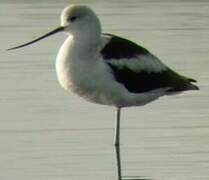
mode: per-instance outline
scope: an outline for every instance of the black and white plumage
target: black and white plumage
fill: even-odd
[[[144,105],[164,95],[168,95],[190,90],[198,90],[197,86],[191,83],[196,81],[194,80],[178,74],[162,63],[159,59],[144,48],[126,39],[110,34],[102,34],[100,22],[95,13],[88,7],[80,5],[72,5],[65,8],[61,15],[61,26],[45,35],[30,42],[10,49],[9,50],[20,48],[26,46],[42,39],[58,32],[66,32],[68,37],[61,47],[57,56],[56,65],[56,69],[58,80],[61,86],[67,90],[75,93],[89,101],[96,103],[113,106],[117,108],[117,116],[115,136],[115,145],[119,145],[120,115],[120,111],[122,107]]]
[[[111,38],[110,40],[101,51],[103,57],[111,68],[113,72],[115,79],[116,80],[124,85],[130,92],[137,93],[142,93],[150,91],[155,89],[162,88],[170,88],[165,92],[168,94],[175,93],[188,90],[196,90],[199,88],[195,85],[191,84],[191,82],[196,82],[194,79],[188,78],[180,75],[175,72],[163,64],[161,63],[159,59],[144,48],[128,40],[114,35],[108,34]]]

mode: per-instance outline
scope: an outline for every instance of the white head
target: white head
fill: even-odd
[[[95,33],[101,33],[101,28],[99,20],[96,15],[91,9],[86,6],[80,5],[70,5],[63,10],[61,14],[61,26],[64,27],[64,31],[71,33],[72,35],[76,34],[75,35],[79,32],[83,32],[92,33],[96,31],[99,31]]]
[[[34,43],[58,32],[65,32],[72,35],[75,39],[79,40],[79,39],[87,41],[94,43],[94,41],[97,42],[101,35],[101,27],[100,22],[96,15],[91,9],[86,6],[82,5],[72,5],[68,6],[62,11],[61,16],[61,26],[50,32],[30,42],[8,49],[9,50],[17,49]]]

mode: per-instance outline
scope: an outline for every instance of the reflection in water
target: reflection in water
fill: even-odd
[[[146,179],[140,176],[122,176],[121,160],[120,147],[120,145],[116,146],[115,147],[116,163],[117,167],[117,180],[152,180],[150,179]]]
[[[66,36],[59,35],[42,43],[36,48],[32,48],[16,53],[7,53],[3,50],[18,42],[22,42],[44,32],[58,22],[58,14],[63,7],[72,1],[62,0],[58,1],[54,0],[0,0],[1,23],[0,34],[1,39],[0,48],[1,59],[0,64],[1,90],[0,105],[0,180],[90,180],[118,180],[113,175],[117,176],[116,161],[114,146],[110,146],[113,124],[110,108],[97,106],[85,103],[75,96],[63,92],[58,85],[54,72],[54,57],[59,45]],[[202,87],[198,94],[189,93],[174,98],[168,97],[162,99],[154,104],[144,108],[130,109],[124,114],[124,118],[129,117],[131,119],[124,119],[123,126],[127,144],[125,149],[121,144],[121,171],[122,180],[137,180],[150,177],[154,180],[209,180],[209,75],[208,67],[209,43],[209,0],[184,0],[180,1],[166,0],[131,0],[106,1],[98,0],[76,0],[77,3],[87,4],[97,11],[103,23],[103,31],[125,36],[152,50],[171,66],[188,75],[194,75],[199,81]],[[114,161],[114,173],[112,169],[112,161]]]
[[[121,169],[121,165],[120,150],[120,145],[116,146],[115,147],[116,158],[117,168],[117,174],[118,180],[122,180]]]

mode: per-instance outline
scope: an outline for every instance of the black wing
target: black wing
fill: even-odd
[[[108,34],[112,38],[110,40],[101,51],[102,56],[111,69],[114,76],[115,80],[124,85],[130,92],[137,93],[141,93],[149,91],[160,88],[169,88],[168,93],[183,91],[188,90],[197,90],[198,87],[190,83],[196,80],[189,78],[185,77],[178,74],[160,62],[160,60],[149,52],[149,51],[142,47],[128,40],[114,35]]]

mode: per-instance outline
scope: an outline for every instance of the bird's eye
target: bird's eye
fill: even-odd
[[[78,18],[75,16],[73,16],[68,19],[72,22],[73,22]]]

